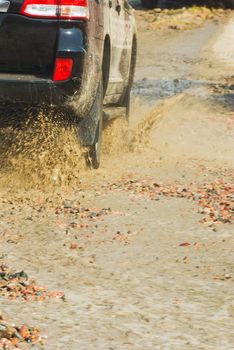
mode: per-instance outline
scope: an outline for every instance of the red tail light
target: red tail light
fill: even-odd
[[[60,11],[60,18],[66,18],[84,19],[89,19],[89,11],[88,0],[60,0],[60,7],[59,5]]]
[[[70,58],[56,58],[55,65],[53,80],[56,81],[64,81],[69,79],[71,75],[73,66],[73,60]]]
[[[89,7],[88,0],[25,0],[20,12],[22,14],[26,16],[40,18],[52,18],[73,19],[78,19],[89,20]]]

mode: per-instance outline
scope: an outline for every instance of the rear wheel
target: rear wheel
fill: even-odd
[[[102,136],[103,122],[103,82],[101,77],[98,88],[93,104],[87,117],[81,121],[79,126],[78,137],[80,141],[83,146],[87,147],[87,162],[90,167],[94,169],[98,169],[100,165],[101,151]]]
[[[88,147],[88,163],[92,169],[98,169],[100,165],[101,153],[102,136],[103,124],[103,107],[101,106],[98,112],[99,114],[99,119],[97,127],[95,134],[94,143]],[[102,102],[103,104],[103,99]]]
[[[133,38],[132,47],[131,60],[130,65],[130,69],[128,81],[128,85],[125,91],[121,105],[121,106],[126,108],[126,113],[125,113],[127,121],[129,121],[130,111],[130,107],[131,91],[133,84],[135,71],[137,52],[137,44],[136,37]]]
[[[227,0],[226,3],[227,7],[231,9],[234,9],[234,0]]]

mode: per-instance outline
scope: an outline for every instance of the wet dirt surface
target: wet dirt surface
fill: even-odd
[[[15,132],[16,143],[10,143],[6,150],[6,133],[2,134],[2,147],[5,157],[1,156],[0,245],[0,266],[4,263],[13,271],[23,271],[43,289],[34,288],[29,301],[11,297],[17,287],[22,292],[22,285],[13,285],[7,292],[0,279],[0,294],[1,310],[7,319],[19,325],[26,324],[39,329],[43,340],[31,347],[37,349],[124,349],[174,349],[205,349],[209,350],[232,349],[233,339],[233,225],[231,221],[233,197],[233,120],[233,88],[234,65],[230,56],[231,42],[223,48],[222,43],[228,39],[233,23],[233,16],[223,22],[207,22],[203,27],[185,31],[145,30],[143,23],[139,23],[139,53],[133,93],[130,133],[119,119],[104,131],[104,150],[102,166],[97,172],[87,169],[72,132],[58,121],[52,127],[47,116],[40,116],[20,133]],[[65,294],[64,298],[42,298],[44,290]],[[42,126],[43,134],[38,131],[38,125]]]

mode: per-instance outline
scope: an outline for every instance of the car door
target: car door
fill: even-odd
[[[110,0],[110,26],[111,48],[110,80],[112,87],[112,91],[120,95],[123,91],[126,81],[128,75],[130,58],[131,46],[130,37],[131,35],[130,14],[127,10],[125,0]]]
[[[0,80],[1,78],[1,74],[34,74],[32,75],[51,77],[53,72],[54,55],[56,48],[56,43],[58,27],[58,22],[55,18],[51,19],[37,18],[34,16],[29,16],[20,13],[25,0],[0,0]]]

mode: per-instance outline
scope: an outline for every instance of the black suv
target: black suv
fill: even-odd
[[[103,116],[107,118],[123,113],[128,117],[130,93],[135,68],[137,40],[133,10],[126,0],[0,0],[0,104],[11,103],[21,103],[34,106],[43,104],[53,106],[67,106],[72,109],[79,120],[79,136],[82,144],[89,147],[91,161],[94,168],[99,167],[100,157],[100,146]],[[116,113],[112,113],[113,107]]]

